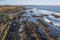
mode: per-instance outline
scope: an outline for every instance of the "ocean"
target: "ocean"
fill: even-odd
[[[35,8],[45,10],[49,11],[56,12],[60,13],[60,6],[56,5],[53,6],[49,5],[26,5],[23,7],[30,8]]]
[[[25,5],[24,7],[27,7],[25,8],[30,10],[27,10],[30,15],[31,13],[28,11],[31,10],[34,12],[32,14],[35,15],[33,14],[41,16],[39,15],[42,14],[44,15],[45,14],[49,15],[48,18],[45,17],[42,19],[47,20],[53,22],[54,25],[59,26],[60,26],[59,23],[60,25],[60,18],[55,18],[55,17],[50,14],[52,14],[56,15],[60,17],[60,6],[43,6],[39,5],[41,6],[37,5],[39,6],[33,5],[26,5],[28,6]],[[33,21],[34,21],[34,20],[33,19]]]

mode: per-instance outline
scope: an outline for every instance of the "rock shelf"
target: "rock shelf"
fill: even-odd
[[[57,26],[58,24],[55,25],[54,23],[56,23],[55,21],[60,22],[59,20],[58,21],[54,19],[53,19],[54,17],[52,17],[52,16],[54,16],[54,15],[48,14],[48,15],[46,14],[39,13],[42,12],[40,10],[38,11],[37,9],[35,10],[35,9],[31,9],[31,12],[30,9],[29,10],[16,10],[14,11],[13,10],[8,12],[7,18],[6,18],[3,21],[2,18],[0,19],[2,21],[0,22],[0,40],[60,40],[60,27],[59,26]],[[40,12],[39,11],[40,11]],[[43,12],[44,13],[44,12]],[[50,16],[51,16],[51,17]],[[51,18],[52,17],[52,18]],[[52,21],[51,21],[52,20]]]

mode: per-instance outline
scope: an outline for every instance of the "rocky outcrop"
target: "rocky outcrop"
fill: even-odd
[[[19,10],[12,10],[7,12],[7,15],[2,14],[4,15],[4,16],[0,18],[0,40],[59,40],[60,38],[60,29],[57,25],[57,28],[54,24],[53,26],[53,22],[48,22],[44,20],[45,15],[47,17],[50,15],[44,14],[35,15],[37,14],[37,10],[36,13],[32,13],[31,11],[27,10],[21,10],[17,9]]]

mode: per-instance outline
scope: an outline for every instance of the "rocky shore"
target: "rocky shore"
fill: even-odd
[[[38,13],[40,12],[36,10],[38,9],[30,9],[26,10],[26,8],[22,7],[16,7],[8,6],[2,7],[1,5],[0,10],[1,10],[0,13],[0,40],[60,40],[60,26],[55,26],[54,23],[55,20],[54,19],[51,21],[46,19],[50,19],[49,15],[50,17],[51,15],[55,17],[55,18],[59,17],[53,14],[42,14],[42,10],[41,12],[40,10],[41,13]],[[6,13],[6,11],[7,11],[7,12]]]

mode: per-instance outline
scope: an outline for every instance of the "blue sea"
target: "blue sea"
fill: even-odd
[[[35,8],[39,9],[46,10],[54,12],[56,12],[60,13],[60,6],[58,5],[50,6],[52,5],[26,5],[23,7],[30,8]]]

